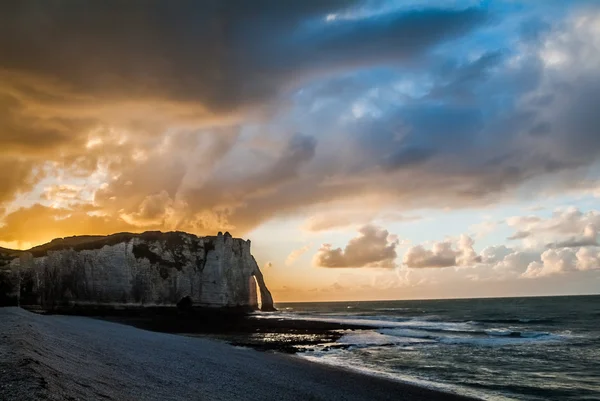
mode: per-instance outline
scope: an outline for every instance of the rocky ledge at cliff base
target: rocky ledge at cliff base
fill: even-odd
[[[0,305],[38,306],[47,310],[76,306],[125,307],[154,306],[173,306],[185,304],[196,307],[258,309],[258,294],[260,294],[261,310],[274,310],[272,297],[266,286],[261,272],[250,250],[250,241],[234,238],[228,233],[202,237],[180,232],[146,232],[141,234],[123,233],[106,236],[80,236],[57,239],[24,252],[0,248]]]

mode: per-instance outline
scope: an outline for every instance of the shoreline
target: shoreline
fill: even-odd
[[[181,313],[165,311],[158,312],[149,310],[144,314],[137,314],[123,313],[119,314],[109,313],[105,315],[92,317],[99,319],[133,326],[145,330],[196,337],[218,339],[235,346],[247,347],[260,351],[294,354],[302,352],[311,347],[326,345],[329,348],[343,348],[347,346],[335,343],[348,331],[361,330],[368,330],[373,327],[364,325],[281,318],[261,318],[251,314],[222,313],[214,312],[198,311],[194,313]]]
[[[259,352],[209,339],[141,330],[131,325],[79,316],[39,315],[17,308],[0,308],[0,374],[0,398],[8,400],[39,398],[55,400],[71,397],[86,399],[157,399],[165,400],[190,399],[233,400],[246,398],[292,400],[298,399],[399,400],[474,400],[466,397],[395,380],[391,380],[307,360],[301,357],[272,352]]]
[[[320,346],[326,344],[328,348],[346,348],[346,345],[335,343],[348,331],[373,329],[368,325],[342,323],[299,319],[277,318],[275,314],[268,318],[261,317],[244,308],[196,308],[181,310],[175,307],[156,306],[127,308],[77,306],[48,311],[35,308],[23,308],[37,314],[52,316],[83,316],[131,326],[150,331],[221,340],[236,346],[243,346],[262,351],[269,351],[293,354],[304,351],[311,346]]]
[[[248,314],[224,313],[228,323],[224,325],[219,313],[208,313],[208,320],[198,322],[198,317],[206,316],[206,310],[198,309],[193,314],[172,313],[174,309],[164,309],[159,312],[147,309],[143,315],[131,311],[122,313],[117,316],[109,311],[106,316],[94,316],[100,319],[132,326],[146,330],[221,341],[229,345],[250,348],[258,351],[292,355],[302,360],[321,365],[349,371],[370,377],[393,381],[434,391],[477,400],[481,399],[482,394],[464,394],[459,391],[466,391],[461,387],[397,375],[387,372],[325,362],[314,356],[313,351],[328,351],[334,349],[348,349],[354,345],[336,342],[344,336],[355,331],[373,331],[376,327],[371,324],[344,323],[317,319],[307,319],[283,317],[277,318],[277,312],[268,317],[261,314]],[[234,321],[228,320],[233,316]]]

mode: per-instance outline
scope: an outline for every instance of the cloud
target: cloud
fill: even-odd
[[[42,199],[55,202],[59,204],[64,203],[68,206],[69,203],[82,201],[83,192],[84,188],[71,184],[64,184],[60,185],[53,185],[45,188],[42,195]]]
[[[437,268],[457,266],[471,266],[477,263],[481,262],[481,257],[477,255],[473,248],[474,242],[468,235],[463,235],[454,243],[450,241],[438,242],[434,244],[430,250],[425,248],[421,245],[414,246],[408,249],[403,258],[403,264],[410,268]]]
[[[589,109],[597,94],[598,70],[600,59],[597,55],[595,41],[586,39],[594,35],[594,27],[600,17],[596,9],[575,13],[534,40],[523,41],[521,46],[503,53],[491,51],[474,60],[450,62],[443,57],[435,75],[414,72],[410,79],[427,82],[421,93],[391,96],[384,102],[381,94],[371,102],[376,111],[361,118],[359,123],[347,128],[360,138],[365,153],[370,159],[364,167],[377,163],[403,185],[402,191],[411,191],[425,203],[432,201],[420,193],[421,186],[435,187],[439,204],[441,198],[450,205],[461,204],[492,203],[491,196],[505,196],[521,186],[528,185],[552,191],[571,186],[586,172],[585,167],[597,163],[600,150],[597,133],[598,119]],[[556,47],[569,63],[548,64],[544,54],[549,46]],[[504,93],[509,103],[489,101],[489,95]],[[584,53],[587,66],[579,66],[574,62],[580,53]],[[563,86],[573,97],[556,97],[556,93]],[[542,126],[546,127],[543,134],[529,135],[530,130]]]
[[[577,251],[576,255],[577,259],[577,263],[576,268],[580,271],[584,271],[595,270],[600,269],[600,253],[597,249],[590,247],[582,247]]]
[[[598,241],[598,231],[596,227],[592,224],[588,224],[584,229],[583,235],[578,236],[574,236],[562,241],[557,242],[549,244],[548,243],[548,247],[553,248],[574,248],[586,246],[599,246]]]
[[[335,229],[341,229],[361,223],[367,223],[363,220],[371,220],[372,214],[368,212],[368,217],[365,219],[365,212],[336,211],[338,212],[324,213],[314,216],[312,216],[308,219],[303,226],[305,230],[313,232],[325,231]]]
[[[509,240],[518,240],[527,238],[531,236],[531,233],[527,231],[518,231],[514,234],[510,236],[506,238]]]
[[[39,178],[33,170],[34,163],[29,162],[17,157],[13,157],[2,154],[0,157],[0,205],[7,201],[11,200],[17,193],[22,193],[30,191],[33,188],[34,184]]]
[[[475,243],[469,236],[463,235],[457,239],[435,242],[430,250],[420,245],[409,248],[403,258],[404,267],[417,269],[428,268],[461,267],[471,267],[467,276],[470,280],[485,281],[493,281],[537,278],[562,275],[595,270],[600,270],[600,251],[597,240],[597,231],[594,225],[588,222],[597,218],[597,210],[584,212],[572,207],[555,211],[553,215],[546,219],[535,216],[516,216],[508,219],[508,225],[516,227],[526,226],[528,230],[524,241],[536,240],[541,236],[542,240],[526,243],[526,247],[508,246],[500,244],[486,247],[479,253],[474,249]],[[549,236],[557,239],[548,245],[543,241]],[[578,231],[583,226],[583,234],[573,235],[568,234]]]
[[[483,264],[479,270],[487,269],[488,271],[481,275],[491,277],[495,279],[514,279],[519,277],[528,267],[532,263],[538,261],[540,257],[539,253],[533,252],[528,252],[507,248],[507,253],[497,260],[486,260],[485,255],[485,249],[482,254],[483,260]]]
[[[536,278],[556,275],[560,275],[571,272],[594,270],[600,269],[600,251],[589,248],[581,247],[577,251],[571,248],[554,249],[550,249],[541,254],[541,261],[537,262],[532,262],[521,276],[525,278]]]
[[[356,268],[363,267],[392,268],[396,266],[395,260],[397,256],[396,249],[398,241],[390,241],[388,231],[376,226],[369,225],[362,227],[359,231],[360,235],[350,240],[344,249],[340,248],[334,248],[329,244],[324,244],[314,257],[313,261],[316,266],[331,268],[341,268],[352,267]]]
[[[67,9],[63,2],[1,3],[0,12],[0,206],[8,211],[0,238],[40,238],[15,219],[25,213],[48,215],[43,221],[53,225],[53,205],[94,224],[58,224],[46,235],[67,235],[104,232],[109,227],[176,229],[204,234],[226,229],[240,237],[268,220],[311,212],[310,230],[330,229],[343,223],[341,216],[320,217],[340,205],[363,200],[364,218],[350,216],[358,225],[387,223],[386,210],[407,216],[412,209],[483,207],[517,196],[582,189],[582,176],[593,173],[600,154],[597,112],[600,61],[595,30],[600,14],[593,4],[584,10],[574,3],[559,18],[549,14],[543,29],[529,22],[531,14],[547,16],[541,3],[528,5],[527,12],[492,8],[444,9],[404,7],[384,12],[364,12],[376,6],[359,1],[301,2],[291,5],[272,0],[252,2],[185,1],[174,4],[134,1],[109,3],[84,2]],[[94,176],[80,200],[68,201],[58,191],[34,205],[17,194],[40,193],[44,187],[76,183]],[[543,245],[564,240],[568,238],[545,238]],[[513,26],[527,26],[527,35]],[[578,237],[584,227],[568,235]]]
[[[133,225],[145,226],[153,224],[162,226],[170,213],[172,213],[173,201],[166,190],[159,193],[147,196],[144,199],[140,204],[137,212],[122,215],[123,219]]]
[[[481,253],[481,263],[494,264],[503,261],[510,254],[514,253],[514,249],[508,247],[504,245],[497,245],[493,246],[490,246],[483,249]]]
[[[302,228],[311,232],[316,232],[340,229],[346,228],[350,226],[357,226],[361,225],[374,224],[374,221],[397,222],[410,222],[420,220],[421,216],[409,215],[405,215],[400,213],[388,212],[383,213],[377,210],[364,209],[364,201],[360,210],[354,210],[355,205],[347,204],[341,211],[338,204],[334,210],[324,211],[316,214],[307,219]]]
[[[383,20],[373,17],[328,23],[325,18],[328,14],[362,8],[360,1],[344,0],[283,6],[276,0],[261,0],[248,5],[235,1],[179,2],[175,4],[135,1],[66,5],[60,2],[4,3],[0,6],[0,106],[0,145],[4,155],[19,155],[18,160],[6,160],[24,174],[15,177],[16,182],[27,182],[34,165],[51,160],[69,165],[86,159],[90,170],[104,154],[122,158],[137,152],[142,155],[145,147],[169,130],[186,131],[235,125],[261,118],[266,109],[279,107],[282,97],[317,77],[384,63],[414,60],[438,44],[467,33],[486,21],[485,12],[477,9],[456,10],[430,9],[419,11],[401,11],[389,15]],[[12,198],[17,191],[28,188],[7,183],[0,177],[2,188],[0,202]],[[122,132],[115,141],[89,137],[98,130]],[[430,21],[434,28],[422,29]]]
[[[309,250],[312,246],[312,244],[308,244],[298,249],[296,249],[290,252],[285,261],[285,264],[288,266],[292,265],[297,259]]]
[[[275,0],[261,0],[248,6],[236,1],[179,2],[175,4],[149,3],[135,0],[127,2],[100,3],[88,2],[69,6],[59,2],[3,3],[0,15],[0,52],[4,55],[0,67],[6,80],[0,89],[5,134],[2,139],[18,148],[57,147],[74,140],[73,136],[84,127],[94,126],[99,121],[148,126],[161,121],[163,126],[170,119],[194,125],[230,118],[237,119],[248,109],[259,108],[285,91],[290,84],[297,86],[310,77],[340,70],[414,58],[435,45],[466,33],[486,20],[485,12],[477,9],[457,10],[430,9],[394,13],[384,18],[365,18],[328,24],[324,18],[329,13],[360,6],[358,1],[341,0],[284,7]],[[313,21],[313,29],[303,29],[307,21]],[[34,118],[29,124],[25,116]]]
[[[507,239],[512,240],[523,240],[525,245],[532,248],[546,246],[544,247],[556,248],[590,246],[594,246],[598,245],[597,239],[598,235],[597,228],[600,224],[600,213],[594,209],[587,212],[583,212],[579,209],[574,207],[555,210],[549,218],[543,218],[536,216],[518,216],[507,219],[508,226],[516,229],[516,232]]]

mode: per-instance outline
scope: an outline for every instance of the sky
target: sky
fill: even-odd
[[[221,231],[252,240],[252,250],[277,301],[310,301],[482,297],[599,293],[600,286],[600,112],[600,1],[349,0],[301,1],[257,0],[156,1],[126,0],[91,1],[11,0],[0,2],[0,247],[26,249],[62,236],[156,230],[211,235]]]

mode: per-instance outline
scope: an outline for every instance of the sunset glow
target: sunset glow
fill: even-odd
[[[211,1],[183,2],[176,8],[166,1],[155,7],[137,8],[124,1],[108,14],[106,2],[73,2],[68,13],[60,2],[14,3],[12,13],[0,12],[0,248],[26,249],[65,236],[153,231],[184,231],[199,235],[214,235],[220,231],[252,240],[252,249],[277,302],[310,301],[477,297],[597,293],[600,286],[600,112],[600,6],[594,1],[544,1],[512,2],[474,1],[395,1],[261,2],[228,10]]]

